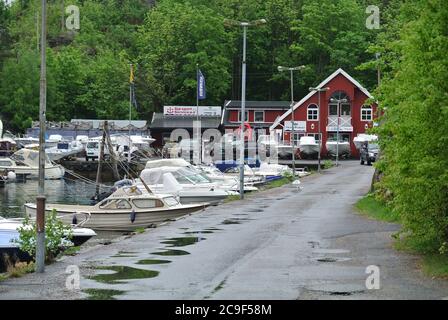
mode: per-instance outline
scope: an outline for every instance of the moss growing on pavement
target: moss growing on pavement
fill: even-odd
[[[114,296],[121,295],[126,291],[119,290],[107,289],[86,289],[82,291],[86,293],[90,296],[87,297],[88,300],[115,300]]]

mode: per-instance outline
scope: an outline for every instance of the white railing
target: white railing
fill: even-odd
[[[352,117],[348,116],[342,116],[340,117],[339,118],[339,131],[344,132],[348,132],[346,131],[352,132],[353,130],[352,121]],[[331,116],[328,118],[328,122],[327,131],[337,131],[338,125],[338,117],[336,116]]]

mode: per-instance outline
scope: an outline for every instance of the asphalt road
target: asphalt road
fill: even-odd
[[[442,299],[448,296],[448,282],[429,278],[423,275],[418,267],[419,257],[395,251],[392,247],[391,234],[400,229],[397,225],[370,220],[355,213],[352,205],[368,191],[374,168],[359,165],[357,161],[343,161],[340,167],[302,179],[303,190],[299,193],[292,185],[253,194],[243,201],[235,201],[206,210],[134,236],[118,240],[111,244],[85,248],[76,256],[68,257],[48,267],[44,275],[32,275],[0,282],[0,299],[86,299],[86,294],[79,290],[66,289],[67,265],[80,266],[81,278],[80,288],[84,290],[90,288],[122,290],[122,294],[114,297],[118,299]],[[113,273],[113,271],[97,270],[98,266],[126,266],[139,269],[159,271],[157,276],[149,278],[126,280],[116,283],[104,283],[88,277],[100,274]],[[367,277],[366,268],[372,265],[379,267],[380,289],[367,289],[366,282]],[[168,249],[185,250],[188,254],[172,256],[154,254]],[[161,259],[171,261],[164,264],[137,264],[144,259]],[[184,243],[171,243],[169,238],[186,238],[178,241],[194,243],[178,247]]]

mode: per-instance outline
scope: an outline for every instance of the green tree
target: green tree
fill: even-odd
[[[392,195],[391,205],[402,217],[406,230],[410,232],[409,240],[421,251],[437,251],[448,239],[448,147],[447,123],[448,109],[447,97],[448,87],[448,76],[446,72],[448,65],[448,34],[447,30],[448,8],[443,0],[415,1],[411,4],[403,4],[400,10],[402,29],[387,56],[398,56],[399,60],[392,65],[392,69],[385,78],[380,88],[380,101],[385,110],[382,126],[378,130],[381,137],[384,158],[379,166],[384,172],[384,178],[381,183],[382,187],[390,191]]]

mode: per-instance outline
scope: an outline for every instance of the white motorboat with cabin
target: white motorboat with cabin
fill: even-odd
[[[320,143],[316,142],[315,137],[311,136],[302,136],[300,139],[299,144],[299,148],[301,152],[308,156],[316,155],[319,151],[319,144]]]
[[[56,146],[49,148],[45,149],[45,152],[51,161],[56,161],[68,156],[73,156],[79,153],[84,150],[84,146],[83,145],[80,141],[76,140],[69,142],[68,141],[64,141],[58,142]]]
[[[25,149],[21,149],[16,152],[9,158],[0,158],[0,170],[14,171],[16,175],[27,175],[32,178],[38,177],[39,163],[39,152],[34,150]],[[65,171],[64,167],[60,165],[55,164],[49,160],[48,156],[46,156],[45,167],[45,179],[60,179],[64,177]]]
[[[162,166],[154,168],[145,169],[140,173],[140,177],[150,188],[154,193],[168,193],[179,197],[181,203],[190,203],[207,202],[211,204],[216,204],[227,198],[230,195],[235,195],[236,193],[232,191],[222,189],[205,176],[188,167],[170,166]],[[144,191],[143,185],[137,181],[140,189]]]
[[[378,136],[377,135],[365,134],[358,134],[353,140],[353,142],[355,146],[358,150],[360,150],[362,145],[367,142],[377,141],[378,140]]]
[[[350,143],[347,141],[330,141],[330,140],[326,142],[326,147],[329,154],[335,156],[338,152],[338,156],[347,155],[345,154],[350,154]]]
[[[151,194],[147,192],[142,192],[136,185],[119,188],[107,198],[92,206],[86,205],[50,204],[46,204],[46,211],[50,212],[54,209],[60,215],[65,216],[60,220],[69,225],[72,220],[72,215],[87,213],[92,217],[83,225],[96,230],[121,231],[132,231],[138,228],[143,228],[192,213],[202,209],[208,205],[207,203],[185,204],[181,204],[174,196],[165,194]],[[36,203],[27,203],[25,206],[26,213],[31,216],[36,216]]]

